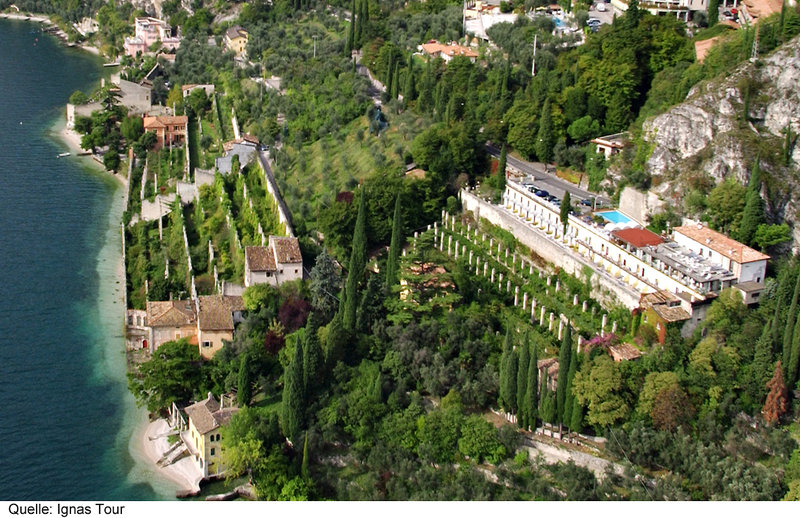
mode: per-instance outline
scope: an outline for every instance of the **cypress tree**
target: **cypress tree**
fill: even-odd
[[[404,100],[404,105],[407,106],[409,102],[415,99],[416,95],[416,88],[414,74],[414,67],[413,52],[409,57],[405,80],[403,92]]]
[[[357,9],[358,13],[354,12],[352,13],[352,17],[355,22],[354,39],[354,48],[358,49],[361,48],[362,40],[363,28],[362,26],[364,21],[363,16],[363,0],[358,2]]]
[[[386,286],[390,288],[397,284],[398,278],[398,264],[400,252],[400,242],[402,230],[401,217],[401,197],[400,192],[397,193],[392,224],[392,232],[390,245],[387,259],[386,272]]]
[[[497,180],[498,180],[497,185],[498,189],[502,194],[505,190],[506,184],[507,153],[507,148],[506,143],[503,143],[499,160],[497,174],[498,175]]]
[[[526,420],[527,427],[535,430],[536,426],[537,412],[539,401],[538,388],[539,390],[537,347],[535,345],[529,347],[530,351],[529,358],[529,363],[527,367],[527,374],[526,389],[524,401]]]
[[[719,20],[719,0],[709,0],[707,10],[707,19],[708,27],[710,28],[717,24]]]
[[[754,389],[752,395],[759,403],[763,398],[765,387],[771,376],[773,371],[773,355],[771,335],[771,322],[767,322],[764,327],[762,334],[756,344],[752,368],[753,378],[752,385]]]
[[[560,212],[560,216],[563,227],[563,233],[566,234],[569,221],[568,220],[568,216],[570,211],[571,205],[571,196],[569,191],[566,191],[561,203]]]
[[[537,138],[535,145],[535,149],[538,160],[545,163],[549,163],[552,159],[553,153],[553,127],[550,98],[545,100],[542,110]]]
[[[570,359],[569,371],[567,376],[566,393],[565,399],[564,418],[562,422],[565,426],[569,427],[571,420],[573,406],[576,404],[575,397],[572,393],[572,385],[577,369],[578,360],[577,349],[572,349]]]
[[[764,206],[764,202],[760,195],[761,185],[761,179],[759,163],[759,159],[757,158],[754,165],[749,185],[746,194],[746,199],[738,234],[739,241],[749,246],[752,245],[754,236],[759,225],[765,223]]]
[[[791,389],[793,389],[798,379],[798,369],[800,369],[800,319],[797,319],[797,322],[795,326],[793,339],[789,359],[789,363],[786,369],[786,385]]]
[[[390,51],[389,55],[389,59],[386,72],[385,80],[386,90],[387,94],[391,95],[393,74],[394,70],[394,53]]]
[[[542,388],[540,394],[539,416],[540,416],[543,422],[543,430],[545,423],[551,426],[554,422],[556,417],[556,406],[555,395],[547,388],[547,379],[545,375],[542,380]]]
[[[400,83],[399,74],[399,68],[400,70],[399,62],[395,62],[392,78],[392,83],[391,81],[392,86],[391,97],[397,100],[399,92],[399,81]]]
[[[338,362],[345,360],[344,350],[347,338],[347,334],[342,325],[342,316],[337,314],[330,323],[327,328],[325,354],[325,360],[328,372],[332,370]]]
[[[527,391],[528,370],[530,361],[529,349],[527,335],[525,340],[519,350],[519,356],[517,372],[516,394],[518,427],[526,429],[528,421],[528,409],[524,404]]]
[[[305,331],[303,342],[303,371],[304,389],[306,394],[312,393],[319,385],[320,379],[323,375],[324,355],[319,340],[317,331],[319,327],[319,320],[314,312],[309,316]]]
[[[249,354],[246,353],[241,357],[238,375],[237,394],[237,402],[239,407],[248,406],[252,397],[252,375],[249,363]]]
[[[571,326],[567,323],[559,352],[559,371],[556,388],[556,417],[560,423],[564,421],[564,411],[566,395],[566,389],[570,365],[571,349]]]
[[[351,53],[355,46],[355,26],[356,8],[356,4],[355,0],[352,0],[351,5],[351,19],[348,30],[348,36],[345,51],[346,49],[346,55],[350,58]]]
[[[303,388],[303,354],[301,344],[297,343],[293,357],[284,374],[284,383],[281,406],[281,425],[283,433],[290,440],[297,437],[303,426],[303,409],[305,405],[305,394]]]
[[[583,408],[581,404],[576,400],[575,400],[572,408],[572,412],[570,420],[569,427],[573,432],[578,433],[582,430],[583,414]]]
[[[431,61],[429,58],[426,63],[425,72],[423,78],[422,87],[420,92],[418,106],[420,111],[427,114],[430,114],[434,104],[434,96],[435,80],[433,76],[432,65]]]
[[[499,397],[500,395],[500,404],[506,412],[513,412],[515,408],[517,368],[516,355],[513,348],[510,330],[507,330],[501,359]]]
[[[782,355],[783,365],[786,366],[789,364],[789,359],[791,351],[793,334],[795,327],[795,322],[797,318],[797,312],[798,296],[800,296],[800,274],[797,278],[790,306],[787,315],[783,338],[783,346]]]
[[[301,475],[304,479],[308,480],[310,478],[309,467],[308,437],[308,432],[306,431],[304,440],[303,453],[301,467]]]
[[[366,235],[366,191],[361,187],[359,195],[359,208],[353,237],[351,254],[345,293],[345,303],[343,319],[343,327],[351,333],[355,328],[356,320],[356,310],[360,299],[359,294],[359,285],[364,273],[366,265],[367,244]]]

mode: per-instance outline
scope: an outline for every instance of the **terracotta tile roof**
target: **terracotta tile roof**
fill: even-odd
[[[237,25],[229,28],[224,35],[230,40],[240,37],[248,38],[248,32],[242,27]]]
[[[273,252],[271,247],[257,246],[249,246],[245,248],[246,262],[250,271],[276,271],[276,266]]]
[[[636,228],[617,230],[611,233],[620,240],[637,248],[641,248],[647,246],[655,246],[664,242],[662,238],[649,230]]]
[[[641,295],[640,300],[640,306],[646,309],[658,304],[680,304],[680,299],[669,291],[665,290],[658,290],[658,291]]]
[[[195,323],[195,315],[194,306],[190,300],[176,300],[172,301],[147,301],[146,305],[147,321],[149,327],[179,327],[187,325],[191,325]]]
[[[208,433],[229,422],[231,418],[239,409],[236,407],[227,407],[221,409],[219,404],[212,394],[209,393],[208,397],[204,400],[187,407],[184,410],[188,417],[199,433],[204,434]]]
[[[186,126],[188,122],[188,116],[156,116],[154,117],[148,116],[143,117],[143,126],[144,130],[167,127],[165,126]]]
[[[703,225],[688,225],[673,228],[675,233],[679,233],[707,247],[723,256],[741,264],[764,260],[769,260],[770,256],[757,251],[739,242],[709,228]]]
[[[241,306],[241,297],[224,297],[220,295],[212,295],[208,296],[199,296],[199,305],[198,324],[200,329],[205,331],[222,330],[234,330],[234,325],[232,312],[242,310],[240,309],[234,309],[236,302],[227,299],[238,299]]]
[[[626,343],[621,344],[609,347],[609,352],[615,361],[626,360],[634,360],[640,358],[642,355],[641,351],[635,347]]]
[[[670,306],[661,304],[663,305],[654,305],[652,308],[660,318],[669,323],[674,322],[678,322],[687,320],[692,317],[687,311],[680,306]]]
[[[472,58],[477,58],[479,54],[470,48],[455,44],[446,45],[434,40],[422,45],[422,50],[428,54],[435,55],[441,53],[450,56],[456,56],[461,55]]]
[[[293,237],[286,237],[270,236],[269,239],[270,246],[274,251],[275,262],[279,264],[297,264],[302,263],[302,256],[300,251],[298,239]]]

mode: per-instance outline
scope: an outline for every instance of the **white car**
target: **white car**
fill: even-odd
[[[597,4],[596,9],[599,12],[606,12],[607,9],[605,3],[603,2]]]

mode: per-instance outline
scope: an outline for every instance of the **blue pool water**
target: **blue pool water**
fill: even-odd
[[[610,211],[595,213],[602,217],[606,220],[611,223],[628,223],[632,221],[631,219],[620,212],[615,210],[616,211]]]
[[[553,16],[553,19],[555,23],[556,28],[559,28],[564,26],[564,21],[560,18],[556,16]]]

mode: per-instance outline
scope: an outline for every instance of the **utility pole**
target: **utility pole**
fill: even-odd
[[[533,52],[532,67],[531,71],[532,77],[535,76],[535,58],[536,54],[537,38],[537,34],[534,35]]]

